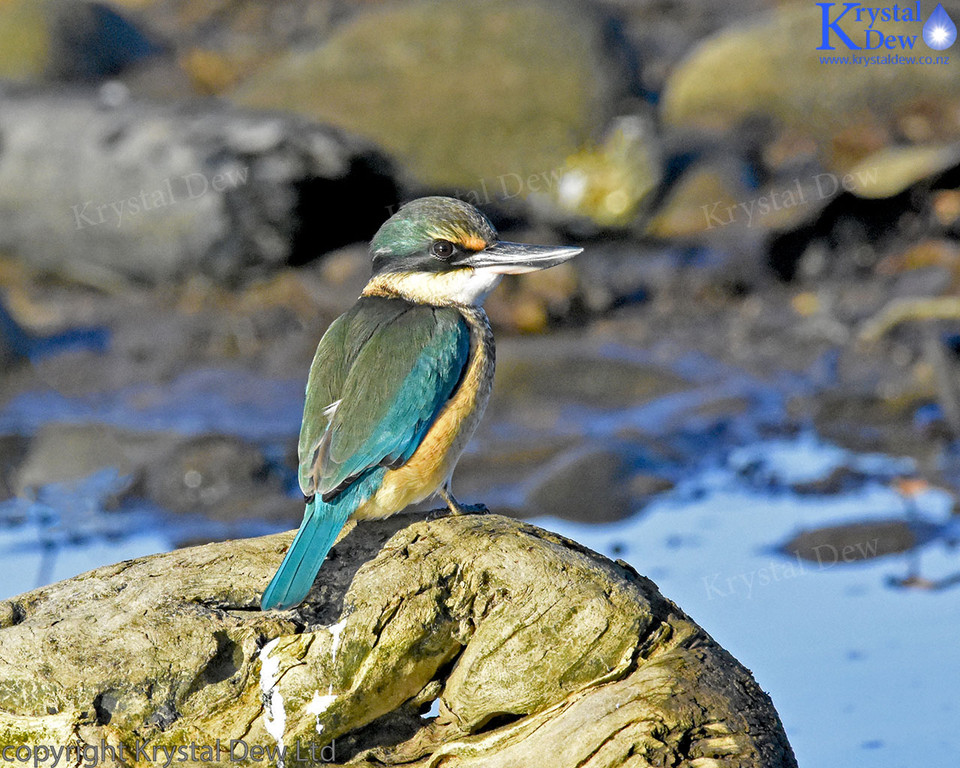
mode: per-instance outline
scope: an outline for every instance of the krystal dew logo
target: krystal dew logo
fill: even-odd
[[[837,50],[836,44],[849,50],[858,51],[913,50],[920,35],[902,34],[890,34],[883,27],[891,22],[919,23],[923,20],[919,0],[913,5],[894,5],[887,7],[868,7],[859,2],[833,3],[817,3],[822,12],[822,40],[817,50]],[[923,40],[927,47],[936,51],[942,51],[952,46],[956,40],[957,29],[953,21],[939,3],[923,25],[921,32]],[[863,25],[864,44],[860,45],[850,37],[858,25]]]
[[[939,3],[923,27],[923,39],[927,46],[934,50],[944,50],[953,45],[957,37],[957,29],[955,24]]]

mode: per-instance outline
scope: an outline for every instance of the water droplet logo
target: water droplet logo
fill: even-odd
[[[927,46],[934,50],[943,50],[953,45],[957,36],[957,27],[944,9],[939,3],[924,25],[922,33],[923,39]]]

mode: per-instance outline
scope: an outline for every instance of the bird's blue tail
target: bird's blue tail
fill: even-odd
[[[304,519],[281,565],[263,594],[261,601],[262,610],[291,608],[301,603],[307,595],[323,562],[354,507],[350,504],[338,503],[328,504],[315,497],[306,507]]]

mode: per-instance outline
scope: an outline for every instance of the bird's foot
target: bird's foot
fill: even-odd
[[[467,505],[457,501],[450,491],[445,488],[441,488],[438,493],[448,507],[452,516],[471,514],[489,514],[490,510],[483,504]]]
[[[475,515],[491,514],[491,510],[483,503],[474,504],[470,505],[457,503],[456,508],[452,507],[450,509],[452,515],[477,514]]]

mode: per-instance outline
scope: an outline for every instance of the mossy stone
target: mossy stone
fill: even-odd
[[[603,123],[601,102],[612,86],[602,60],[598,27],[581,19],[573,20],[564,9],[537,2],[440,2],[428,0],[360,14],[319,47],[290,52],[239,86],[232,96],[240,105],[296,111],[371,138],[401,159],[418,179],[428,184],[452,187],[484,197],[497,193],[506,178],[511,193],[526,194],[512,181],[556,169]]]
[[[46,7],[47,3],[40,0],[7,0],[0,3],[0,79],[7,79],[17,81],[29,81],[40,79],[47,67],[51,42]]]
[[[823,9],[813,4],[785,7],[758,18],[754,23],[727,28],[700,42],[675,69],[667,81],[662,100],[662,116],[667,126],[721,133],[735,132],[747,118],[762,116],[772,119],[780,130],[809,137],[816,142],[821,163],[830,171],[846,171],[879,148],[904,140],[917,143],[947,142],[960,138],[960,81],[957,62],[931,65],[879,63],[867,65],[821,62],[822,56],[919,56],[931,53],[918,38],[913,49],[849,51],[832,32],[830,39],[835,50],[817,50],[823,39]],[[859,23],[851,12],[837,24],[857,45],[866,46],[865,22]],[[921,34],[920,22],[883,22],[882,34],[911,37]],[[876,45],[876,28],[869,44]],[[839,3],[830,19],[837,17]]]

